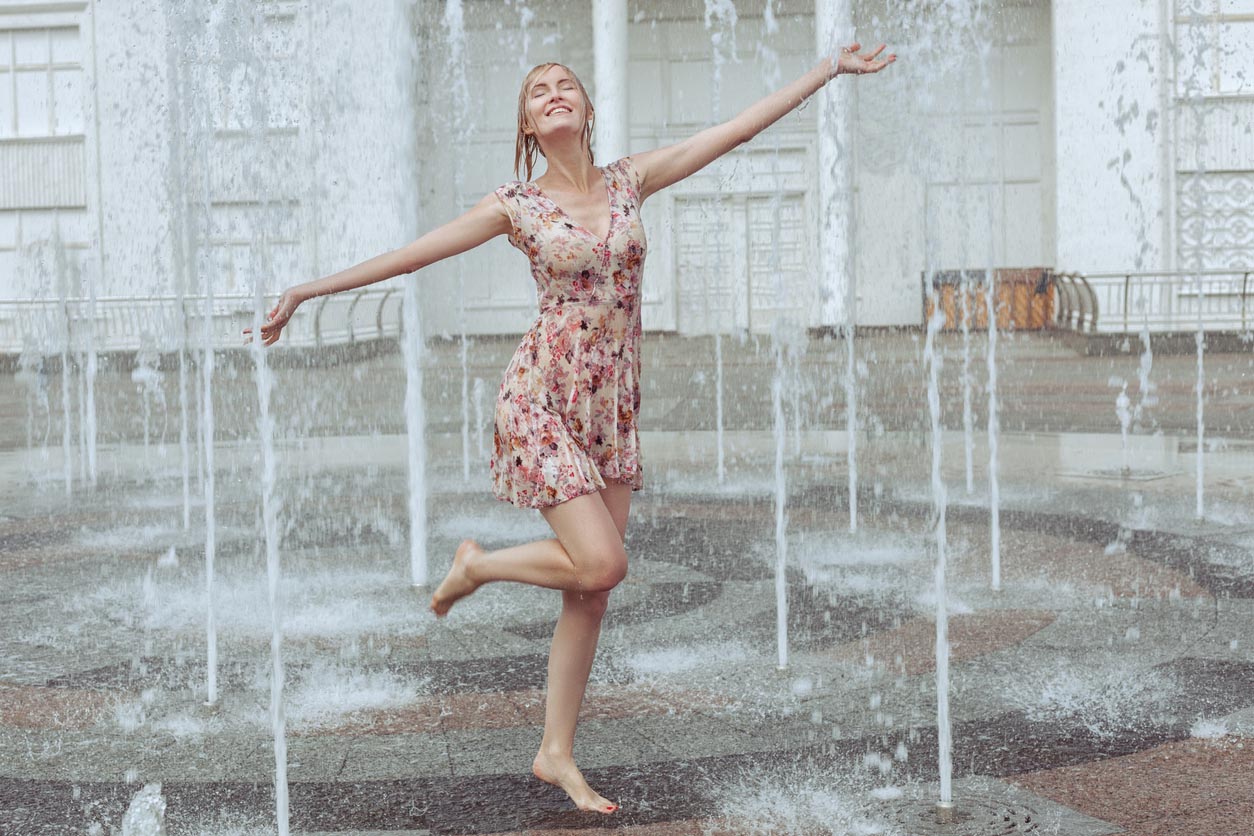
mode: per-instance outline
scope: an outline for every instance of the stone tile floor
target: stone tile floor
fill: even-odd
[[[410,584],[404,438],[381,433],[286,439],[280,445],[286,742],[292,829],[300,834],[845,833],[1229,834],[1246,832],[1254,806],[1254,467],[1238,433],[1211,452],[1205,473],[1206,515],[1197,520],[1187,435],[1139,436],[1131,463],[1157,478],[1119,481],[1098,473],[1123,460],[1118,433],[1006,432],[1001,439],[1001,590],[991,590],[986,438],[975,436],[977,491],[965,493],[961,434],[944,438],[955,822],[938,825],[934,540],[926,435],[900,426],[859,442],[858,532],[849,532],[846,442],[838,425],[815,424],[787,446],[787,669],[778,669],[773,435],[750,423],[727,435],[729,479],[721,486],[712,473],[714,434],[661,427],[644,433],[650,484],[634,497],[628,544],[632,570],[611,598],[575,748],[590,783],[623,806],[612,818],[576,812],[561,792],[529,776],[541,731],[547,647],[560,602],[554,592],[503,584],[483,588],[437,623]],[[101,444],[101,483],[66,500],[57,449],[0,451],[0,834],[118,833],[126,807],[146,783],[160,782],[169,835],[273,833],[275,755],[270,723],[270,619],[258,505],[256,446],[243,437],[218,445],[216,592],[219,703],[207,708],[203,504],[194,496],[191,528],[184,530],[177,449],[121,440]],[[547,535],[542,519],[492,500],[483,473],[461,480],[460,433],[439,429],[456,405],[434,399],[426,541],[433,578],[441,577],[457,540],[471,534],[490,547]],[[1250,393],[1241,357],[1216,387]],[[1050,345],[1032,370],[1060,369]],[[1099,423],[1098,408],[1079,406],[1080,423]],[[1163,417],[1190,406],[1162,404]]]

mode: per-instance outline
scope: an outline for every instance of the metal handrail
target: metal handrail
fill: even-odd
[[[384,307],[387,300],[396,290],[392,288],[388,288],[382,295],[379,302],[376,314],[377,338],[382,339],[385,334],[383,319]]]
[[[1121,320],[1122,332],[1128,333],[1133,318],[1131,310],[1134,284],[1144,289],[1155,287],[1175,290],[1174,295],[1159,299],[1160,310],[1156,313],[1147,314],[1147,325],[1152,322],[1160,327],[1175,325],[1176,300],[1183,300],[1196,294],[1199,311],[1210,315],[1212,327],[1221,327],[1225,323],[1238,324],[1243,332],[1249,327],[1249,299],[1254,290],[1249,279],[1254,270],[1244,267],[1227,269],[1215,268],[1195,270],[1129,271],[1056,274],[1060,277],[1067,276],[1085,286],[1084,298],[1094,306],[1090,331],[1097,330],[1097,309],[1100,296],[1091,281],[1115,279],[1118,296],[1111,299],[1114,304],[1122,303]],[[1229,286],[1219,291],[1209,289],[1199,280],[1210,277],[1241,278],[1239,292]],[[1234,296],[1239,296],[1239,310],[1212,307],[1209,311],[1202,311],[1203,305]],[[1197,285],[1196,291],[1181,280],[1194,279]]]
[[[31,346],[32,339],[41,344],[82,344],[94,334],[98,350],[134,350],[155,340],[168,348],[182,341],[178,335],[190,332],[192,323],[217,330],[218,347],[229,348],[234,344],[223,325],[254,313],[255,297],[251,294],[215,294],[211,313],[204,310],[206,299],[202,296],[99,296],[94,301],[80,297],[29,299],[0,299],[0,352],[20,352]],[[393,287],[359,289],[352,298],[347,329],[329,328],[328,317],[339,316],[339,305],[327,309],[328,296],[318,300],[318,304],[300,308],[292,322],[285,340],[289,346],[321,346],[370,339],[369,331],[361,335],[350,320],[363,302],[379,300],[374,316],[377,338],[388,338],[387,317],[398,315],[386,307],[397,290]]]
[[[314,320],[314,337],[316,347],[321,348],[323,344],[321,329],[321,318],[324,310],[331,297],[330,295],[326,295],[321,298],[315,311]]]
[[[1076,275],[1067,273],[1067,283],[1070,299],[1070,308],[1066,325],[1076,330],[1083,330],[1085,322],[1085,315],[1084,302]]]
[[[1089,272],[1077,273],[1091,279],[1113,278],[1176,277],[1238,275],[1247,269],[1242,267],[1239,268],[1214,268],[1198,270],[1144,271]]]
[[[1053,273],[1055,285],[1059,290],[1059,309],[1055,317],[1055,322],[1078,331],[1087,331],[1091,332],[1096,331],[1100,308],[1097,296],[1084,274],[1071,272]]]
[[[354,295],[348,307],[345,317],[347,328],[349,342],[354,342],[353,314],[356,307],[365,293],[363,290],[358,290]]]
[[[1073,295],[1074,291],[1070,275],[1065,273],[1055,273],[1053,275],[1057,298],[1057,302],[1054,313],[1054,325],[1058,327],[1064,327],[1070,324],[1069,322],[1073,305]]]
[[[1087,278],[1083,273],[1079,273],[1074,276],[1078,281],[1084,285],[1085,291],[1085,297],[1090,305],[1089,325],[1088,330],[1092,332],[1096,331],[1100,312],[1098,298]]]

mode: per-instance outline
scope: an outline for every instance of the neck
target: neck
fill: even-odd
[[[584,193],[590,190],[599,176],[599,172],[589,160],[586,150],[578,143],[563,143],[558,147],[545,150],[546,170],[543,176],[561,189]]]

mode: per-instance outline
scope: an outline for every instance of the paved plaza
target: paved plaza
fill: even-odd
[[[1143,387],[1139,340],[1091,354],[1072,339],[1018,333],[998,344],[1000,589],[993,589],[983,341],[973,343],[973,490],[966,490],[961,338],[945,335],[942,395],[954,821],[937,823],[936,541],[922,333],[859,335],[856,530],[851,531],[844,341],[813,338],[785,374],[785,435],[772,431],[774,358],[769,340],[723,338],[723,477],[720,481],[714,340],[646,337],[641,425],[647,488],[633,496],[627,579],[612,593],[576,740],[576,757],[591,785],[622,808],[610,817],[577,812],[563,793],[529,774],[542,731],[547,650],[561,600],[556,592],[510,584],[486,585],[437,623],[411,583],[404,364],[394,346],[274,355],[286,739],[292,832],[304,834],[826,834],[1020,834],[1182,836],[1247,833],[1254,809],[1254,358],[1239,339],[1206,357],[1203,516],[1197,517],[1196,357],[1159,351]],[[74,434],[66,498],[60,371],[0,375],[0,834],[123,834],[123,814],[146,786],[159,783],[167,835],[273,833],[275,755],[269,708],[272,663],[254,374],[244,353],[220,360],[215,386],[217,704],[206,706],[205,510],[195,461],[190,468],[191,522],[184,528],[177,363],[168,357],[149,386],[122,358],[104,358],[98,384],[98,486],[83,486]],[[436,339],[424,364],[428,455],[426,555],[438,581],[463,536],[493,548],[549,535],[541,516],[494,500],[486,474],[493,395],[515,340],[478,338],[468,348]],[[776,449],[781,442],[786,502],[786,668],[780,669],[776,568]],[[1133,418],[1124,444],[1116,401],[1125,390]]]

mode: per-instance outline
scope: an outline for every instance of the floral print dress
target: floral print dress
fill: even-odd
[[[510,243],[527,255],[539,294],[539,317],[526,333],[507,368],[496,402],[493,452],[490,465],[495,497],[521,507],[542,508],[605,488],[608,480],[622,481],[638,491],[643,485],[637,423],[640,400],[640,286],[646,247],[641,217],[638,174],[628,157],[601,168],[609,199],[610,227],[604,239],[574,221],[534,183],[512,181],[494,190],[511,218]]]

